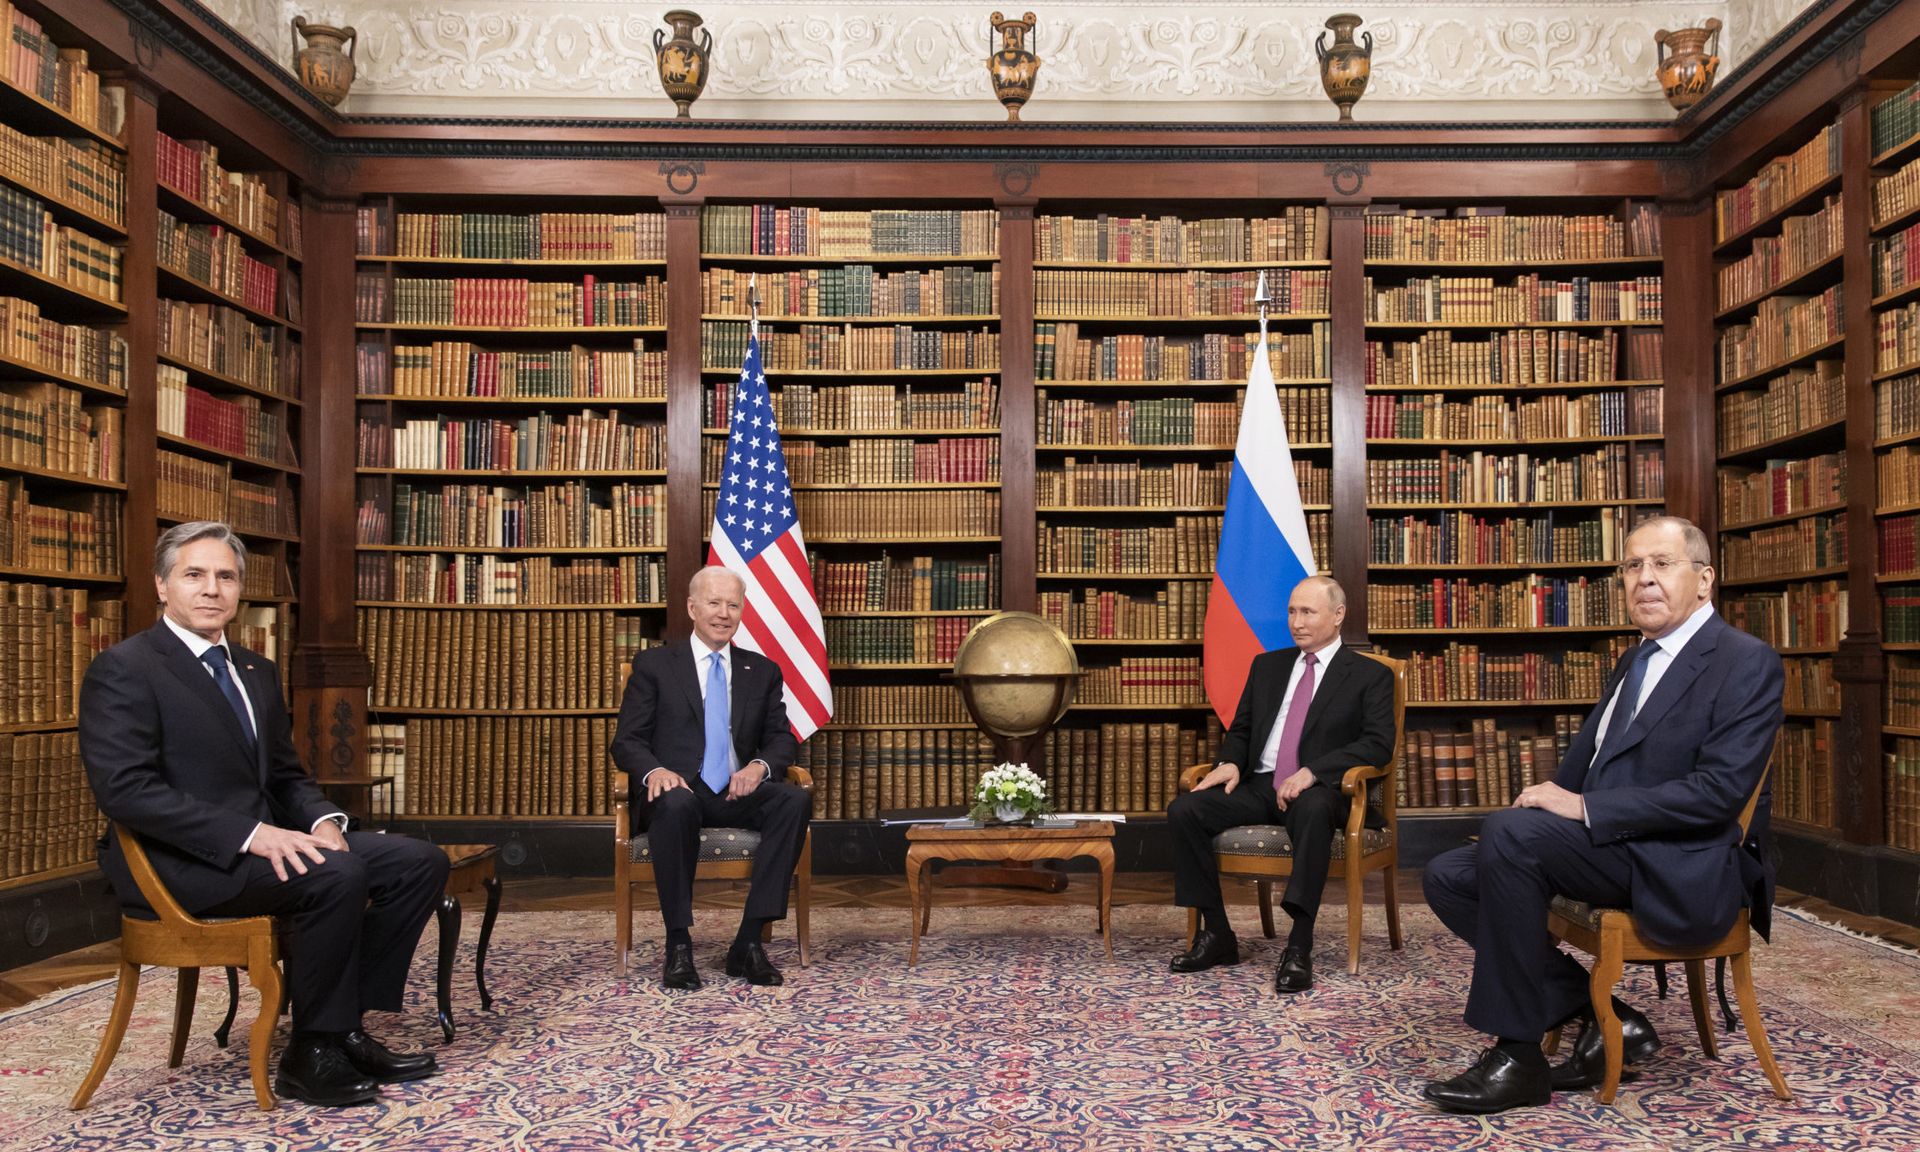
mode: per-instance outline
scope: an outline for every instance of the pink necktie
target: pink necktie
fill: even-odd
[[[1300,769],[1299,751],[1303,728],[1315,687],[1316,654],[1308,653],[1303,656],[1304,669],[1285,720],[1277,750],[1273,778],[1276,786]]]

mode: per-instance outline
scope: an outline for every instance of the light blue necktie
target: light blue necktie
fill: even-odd
[[[700,777],[716,795],[724,795],[731,775],[729,697],[725,666],[721,653],[716,652],[711,655],[711,665],[705,693],[705,750]]]

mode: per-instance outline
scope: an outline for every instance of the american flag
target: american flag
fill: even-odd
[[[782,670],[787,714],[797,740],[804,740],[831,718],[833,709],[823,625],[814,594],[807,556],[761,359],[755,323],[731,407],[726,459],[710,536],[709,565],[722,565],[742,575],[747,589],[738,644],[770,657]]]

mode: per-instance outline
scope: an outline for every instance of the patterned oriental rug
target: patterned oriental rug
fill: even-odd
[[[1178,979],[1164,970],[1185,921],[1174,908],[1118,908],[1115,963],[1104,962],[1085,908],[938,909],[918,967],[907,969],[906,912],[838,909],[816,912],[814,965],[799,969],[790,931],[777,937],[772,953],[789,978],[784,989],[753,989],[718,972],[730,914],[707,911],[695,938],[706,989],[672,994],[657,987],[657,921],[640,920],[642,968],[625,984],[612,977],[609,914],[585,912],[510,913],[499,922],[488,967],[496,1010],[478,1011],[468,944],[455,997],[462,1034],[442,1048],[431,1020],[432,932],[422,947],[408,1014],[374,1020],[376,1033],[404,1047],[435,1046],[445,1070],[435,1079],[388,1088],[383,1103],[350,1110],[254,1109],[241,1041],[255,1003],[246,992],[233,1049],[218,1050],[210,1037],[226,999],[220,974],[206,973],[195,1030],[181,1070],[164,1068],[173,972],[150,971],[125,1046],[88,1112],[71,1114],[65,1104],[87,1067],[112,996],[107,983],[66,991],[0,1017],[0,1150],[580,1149],[937,1152],[1319,1149],[1920,1149],[1920,957],[1782,912],[1775,945],[1759,953],[1758,979],[1767,1025],[1795,1101],[1774,1100],[1743,1033],[1723,1037],[1719,1062],[1702,1058],[1682,986],[1657,1001],[1650,968],[1630,969],[1624,995],[1651,1015],[1667,1044],[1609,1108],[1586,1093],[1557,1094],[1551,1106],[1482,1119],[1435,1113],[1418,1096],[1425,1079],[1469,1064],[1483,1042],[1459,1021],[1470,955],[1418,905],[1406,907],[1407,950],[1390,954],[1376,907],[1358,978],[1341,972],[1342,909],[1324,913],[1317,990],[1282,1002],[1269,988],[1280,942],[1260,939],[1250,910],[1238,910],[1246,964]]]

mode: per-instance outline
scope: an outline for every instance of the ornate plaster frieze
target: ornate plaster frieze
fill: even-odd
[[[653,118],[673,115],[655,74],[651,37],[667,7],[602,0],[326,0],[201,0],[275,59],[289,61],[291,15],[359,29],[358,78],[343,111],[347,114]],[[1437,0],[1361,12],[1374,39],[1373,80],[1355,115],[1365,120],[1665,119],[1671,117],[1654,78],[1654,30],[1723,20],[1723,71],[1730,70],[1806,7],[1805,0],[1723,0],[1699,4],[1599,0],[1577,5]],[[1261,3],[1032,3],[1043,67],[1023,120],[1268,123],[1330,120],[1335,113],[1320,87],[1314,43],[1335,6]],[[996,121],[1002,118],[985,71],[990,11],[1025,12],[1028,5],[901,2],[868,5],[767,0],[759,3],[695,3],[715,41],[711,79],[693,114],[699,119]]]

